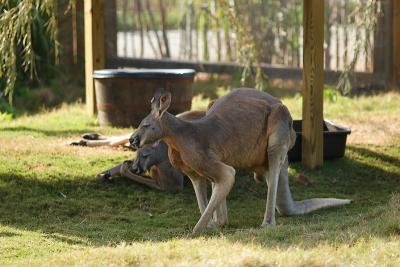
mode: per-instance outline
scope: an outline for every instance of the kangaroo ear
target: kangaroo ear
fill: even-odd
[[[164,113],[169,108],[171,101],[171,94],[170,92],[163,89],[158,89],[153,97],[151,101],[152,112],[157,116],[155,117],[161,117]]]
[[[160,116],[162,116],[165,111],[167,111],[171,103],[171,93],[167,91],[165,91],[164,94],[161,95],[160,100]]]

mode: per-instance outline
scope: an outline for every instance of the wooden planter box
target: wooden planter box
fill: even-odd
[[[337,125],[327,120],[324,120],[323,131],[323,139],[324,137],[323,144],[324,147],[323,152],[324,156],[324,160],[328,160],[343,157],[345,152],[346,143],[347,135],[351,133],[351,129],[341,126]],[[289,160],[290,162],[301,161],[302,157],[302,120],[293,120],[293,127],[296,132],[296,137],[297,135],[295,146],[288,152]]]
[[[195,71],[191,69],[106,69],[94,71],[93,75],[95,82],[96,99],[98,114],[98,121],[101,126],[136,127],[140,124],[141,120],[150,113],[150,101],[154,93],[157,88],[164,88],[169,90],[172,94],[172,100],[169,112],[175,114],[190,110],[191,106],[192,92],[192,87]]]

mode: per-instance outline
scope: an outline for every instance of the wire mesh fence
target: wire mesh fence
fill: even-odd
[[[116,0],[115,4],[116,10],[116,53],[117,57],[132,58],[165,59],[219,62],[235,62],[238,56],[237,52],[240,45],[226,18],[218,0],[190,0],[182,1],[172,0],[168,1],[156,0]],[[254,0],[252,1],[231,1],[243,18],[249,33],[254,37],[254,41],[259,52],[261,62],[268,64],[291,67],[302,67],[303,36],[303,0]],[[363,19],[357,11],[364,6],[368,4],[368,0],[325,0],[325,38],[324,49],[326,70],[343,70],[353,59],[358,42],[364,44],[361,51],[357,55],[354,71],[371,72],[373,68],[374,34],[368,24],[360,23]]]

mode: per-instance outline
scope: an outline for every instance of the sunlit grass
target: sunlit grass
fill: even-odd
[[[203,266],[339,266],[395,266],[400,264],[398,253],[400,246],[399,239],[395,237],[386,239],[376,238],[361,239],[349,244],[343,243],[334,245],[321,243],[310,249],[300,245],[283,248],[271,247],[266,248],[256,243],[244,243],[232,241],[222,236],[217,238],[179,239],[156,243],[152,242],[136,242],[132,244],[121,244],[113,248],[103,247],[70,253],[63,253],[47,261],[40,260],[28,261],[21,265],[64,266],[68,265],[83,266]]]

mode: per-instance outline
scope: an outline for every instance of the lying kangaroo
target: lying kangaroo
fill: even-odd
[[[123,176],[150,187],[161,191],[174,192],[179,191],[183,189],[183,183],[184,175],[172,166],[168,158],[167,145],[161,140],[160,140],[137,150],[136,157],[132,160],[128,160],[109,169],[97,175],[97,179],[101,181],[108,181],[110,178],[118,176]],[[131,135],[108,137],[102,136],[96,133],[91,133],[82,135],[82,139],[77,142],[69,143],[73,145],[94,147],[101,146],[119,146],[128,143],[129,138]],[[205,115],[205,111],[188,111],[177,115],[180,119],[188,121],[199,119]],[[146,172],[148,172],[149,178],[141,176]]]
[[[137,155],[133,160],[129,160],[115,166],[97,175],[97,179],[104,181],[116,176],[123,176],[131,179],[137,182],[148,186],[151,188],[163,191],[172,192],[183,190],[183,174],[172,166],[168,159],[167,150],[167,146],[164,142],[160,140],[151,145],[147,145],[137,150]],[[150,177],[148,178],[141,176],[147,171]]]
[[[167,112],[169,106],[171,102],[171,94],[161,89],[157,91],[151,101],[151,113],[141,123],[138,129],[129,140],[132,146],[141,147],[160,139],[166,142],[168,146],[168,156],[173,166],[179,169],[189,177],[194,187],[201,215],[199,220],[194,228],[192,233],[198,233],[208,227],[223,226],[227,221],[226,198],[235,181],[235,168],[253,170],[256,180],[266,180],[268,188],[267,204],[262,226],[267,227],[275,224],[275,207],[281,215],[303,214],[321,208],[348,204],[351,200],[330,198],[293,201],[288,182],[288,161],[287,152],[294,145],[296,136],[292,126],[292,118],[287,108],[277,99],[268,94],[253,89],[239,88],[216,100],[203,118],[193,121],[185,121]],[[208,203],[207,196],[207,181],[211,181],[213,185],[212,195]]]

